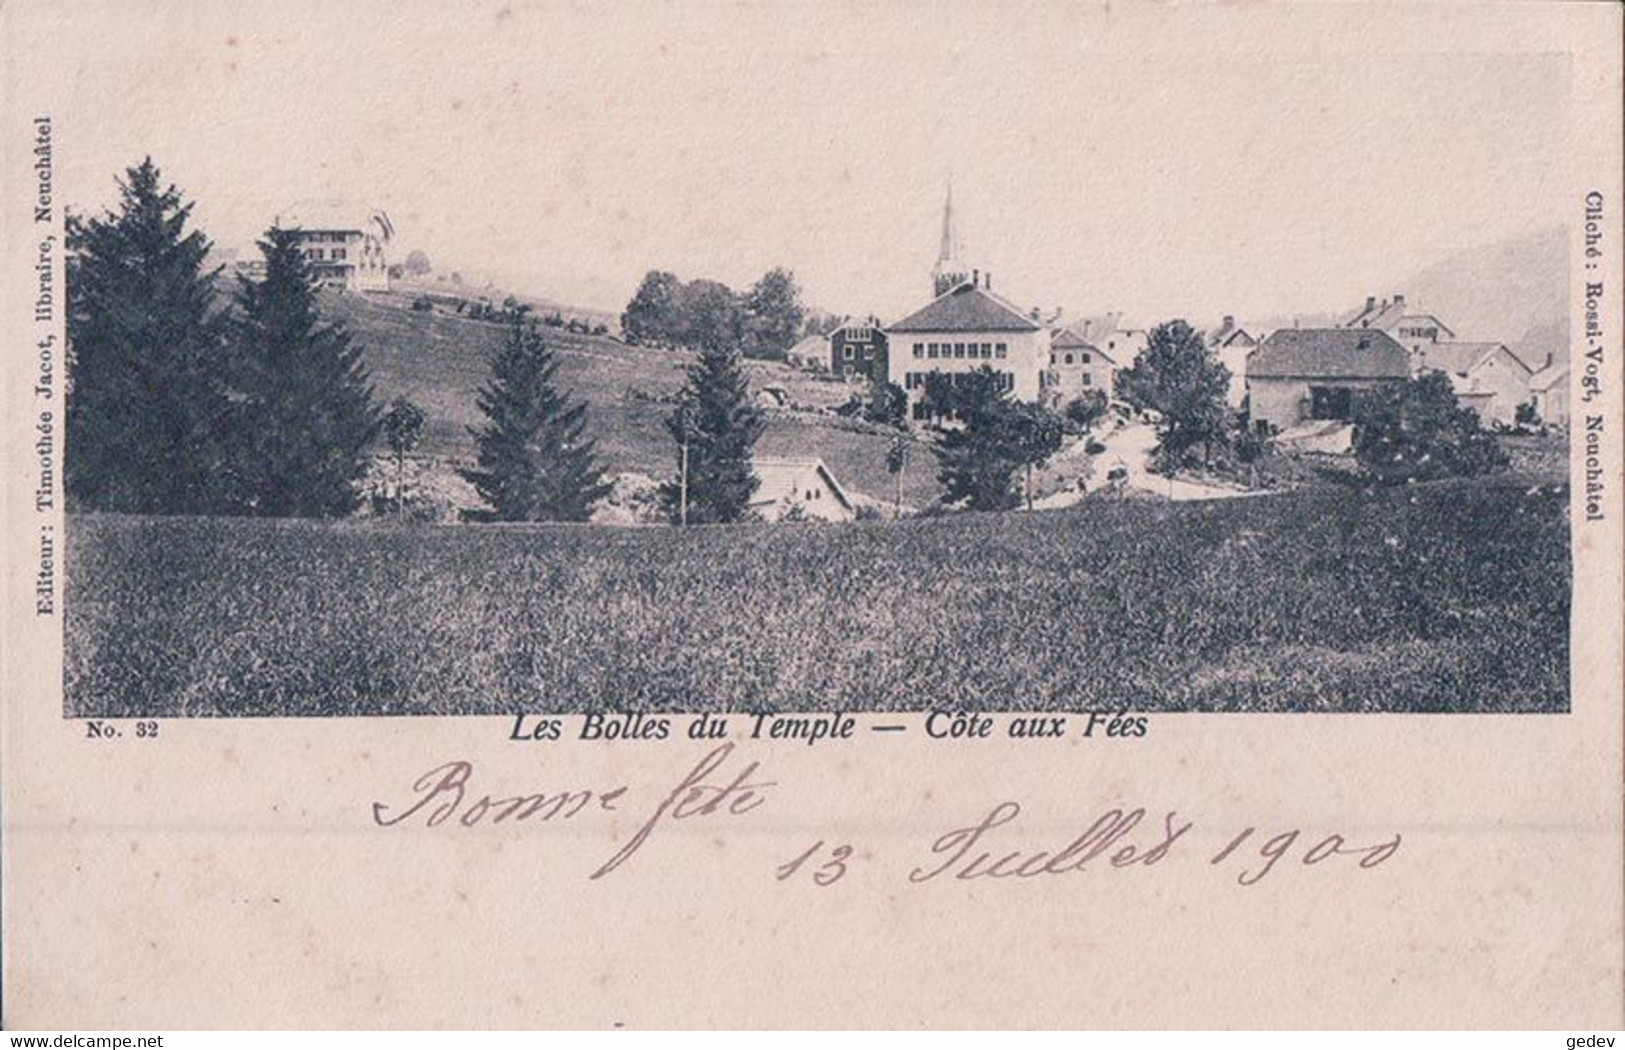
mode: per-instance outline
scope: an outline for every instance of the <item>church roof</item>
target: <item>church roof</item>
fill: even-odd
[[[1040,326],[1007,301],[972,283],[966,282],[948,291],[917,311],[886,328],[889,333],[966,332],[995,331],[1027,332],[1039,330]]]
[[[969,273],[962,260],[962,251],[953,212],[952,188],[950,184],[945,201],[939,253],[935,268],[936,274]]]

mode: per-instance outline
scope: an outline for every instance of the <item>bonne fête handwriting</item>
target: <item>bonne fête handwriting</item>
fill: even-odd
[[[1073,832],[1029,831],[1022,826],[1023,806],[1006,799],[902,851],[902,876],[908,884],[1066,876],[1094,871],[1129,870],[1185,861],[1231,873],[1239,886],[1255,886],[1283,864],[1307,869],[1342,866],[1371,871],[1392,859],[1403,843],[1400,833],[1363,839],[1293,828],[1270,831],[1249,825],[1223,831],[1221,849],[1198,848],[1192,833],[1198,824],[1175,809],[1155,810],[1124,804],[1107,805],[1075,822]],[[372,820],[377,827],[469,829],[505,825],[581,822],[597,814],[633,815],[637,827],[587,877],[597,881],[624,867],[668,826],[697,821],[723,825],[751,818],[784,788],[764,773],[761,762],[735,756],[736,744],[725,743],[708,752],[671,787],[639,801],[629,784],[511,793],[492,790],[477,782],[472,761],[443,762],[414,779],[400,796],[371,804]],[[775,869],[781,882],[805,873],[818,886],[832,886],[853,874],[857,845],[835,833],[804,846]],[[874,846],[864,843],[866,864],[882,863]]]

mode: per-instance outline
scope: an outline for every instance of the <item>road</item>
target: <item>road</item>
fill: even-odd
[[[1087,482],[1088,491],[1095,491],[1108,485],[1107,474],[1116,466],[1127,467],[1127,486],[1179,501],[1233,498],[1259,494],[1250,490],[1209,485],[1152,474],[1149,469],[1152,452],[1157,443],[1156,429],[1148,424],[1135,422],[1125,424],[1114,431],[1093,436],[1106,450],[1094,456],[1093,475]],[[1035,507],[1048,509],[1073,505],[1083,498],[1084,492],[1070,489],[1035,500]],[[1058,453],[1053,462],[1058,467],[1065,467],[1067,460],[1084,457],[1087,440],[1079,440]]]

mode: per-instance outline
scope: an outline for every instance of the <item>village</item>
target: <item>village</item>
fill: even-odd
[[[971,264],[963,248],[951,187],[943,203],[937,251],[923,305],[891,321],[872,315],[840,318],[780,349],[783,366],[813,382],[797,381],[757,360],[752,384],[764,412],[831,416],[854,404],[870,386],[890,387],[905,399],[904,418],[914,440],[953,422],[933,415],[925,395],[929,377],[994,372],[1011,398],[1065,412],[1070,404],[1095,398],[1109,406],[1089,428],[1071,434],[1043,466],[1032,505],[1043,510],[1068,506],[1093,494],[1130,491],[1178,500],[1224,498],[1257,493],[1257,478],[1187,476],[1155,468],[1156,420],[1117,399],[1118,377],[1137,363],[1148,348],[1148,328],[1130,326],[1120,314],[1021,306],[994,285],[993,271]],[[1485,431],[1513,435],[1565,433],[1569,423],[1567,347],[1514,351],[1505,341],[1460,339],[1455,322],[1400,293],[1368,296],[1333,321],[1266,329],[1229,314],[1199,332],[1207,349],[1229,374],[1224,401],[1233,419],[1282,456],[1339,457],[1352,447],[1354,401],[1360,392],[1430,373],[1446,376],[1457,404],[1474,412]],[[278,225],[297,230],[311,277],[331,293],[384,296],[403,288],[418,289],[412,309],[489,320],[501,313],[488,293],[447,286],[445,273],[430,287],[420,265],[409,272],[391,255],[398,240],[394,224],[382,209],[337,200],[299,203],[275,218]],[[792,444],[752,457],[757,486],[750,508],[759,519],[835,522],[918,511],[899,494],[861,490],[833,463]],[[595,520],[622,523],[654,522],[658,475],[621,471]],[[548,322],[615,339],[603,320],[579,321],[556,311]],[[408,498],[388,475],[377,478],[379,501]],[[473,503],[472,493],[460,490],[442,495],[442,501]],[[264,264],[253,260],[236,267],[251,278],[262,274]],[[413,475],[425,480],[422,465],[414,461]]]

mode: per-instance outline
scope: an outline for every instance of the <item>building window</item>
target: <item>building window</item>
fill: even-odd
[[[346,250],[342,248],[335,248],[332,252],[332,258],[335,260],[344,260],[347,256]]]
[[[1091,363],[1092,359],[1091,355],[1088,353],[1083,353],[1081,356],[1081,363],[1086,364],[1086,365]]]
[[[1092,386],[1092,377],[1090,373],[1084,371],[1081,378],[1081,385],[1085,387]]]
[[[924,345],[920,343],[913,343],[912,348],[913,356],[917,359],[923,358],[925,350]]]
[[[980,357],[986,359],[992,357],[992,344],[988,343],[982,343],[980,346]]]
[[[996,357],[1002,359],[1008,357],[1007,344],[1003,343],[998,343],[996,346]]]
[[[1065,364],[1070,365],[1074,364],[1074,355],[1069,353],[1065,355]]]
[[[843,355],[845,359],[849,361],[854,359],[854,347],[850,345],[845,345],[843,348]]]
[[[965,357],[966,353],[966,344],[962,343],[954,343],[954,357],[957,359],[961,359]]]

